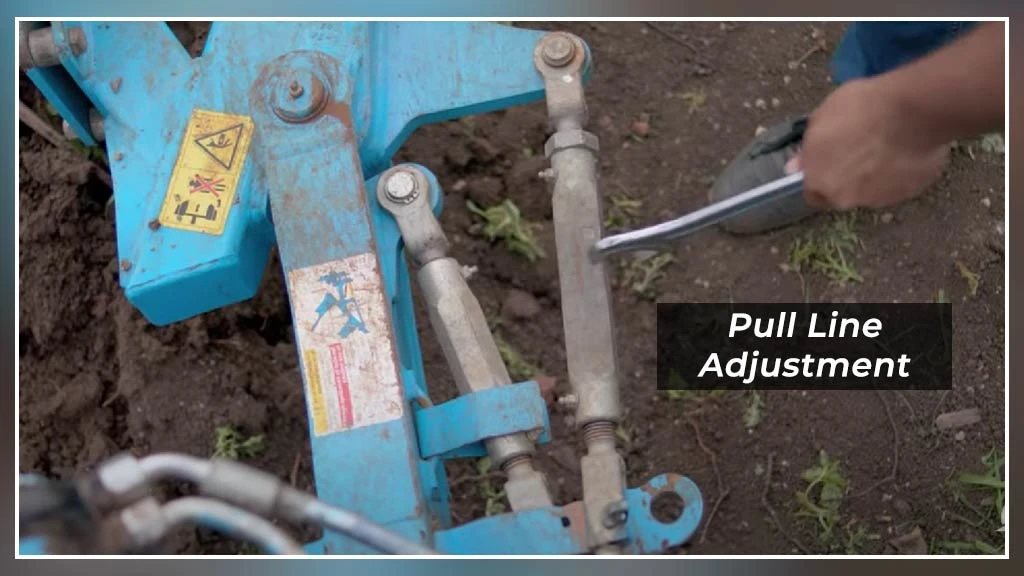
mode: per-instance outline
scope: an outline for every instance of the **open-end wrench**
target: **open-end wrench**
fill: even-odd
[[[690,235],[705,228],[719,223],[756,207],[794,195],[803,193],[803,172],[798,172],[773,181],[710,205],[670,221],[643,228],[606,237],[596,242],[591,251],[592,258],[599,258],[618,253],[657,249],[668,243]]]

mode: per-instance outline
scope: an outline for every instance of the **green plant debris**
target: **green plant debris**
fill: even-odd
[[[466,136],[471,138],[475,137],[477,128],[476,125],[476,116],[466,116],[459,119],[458,122]]]
[[[693,392],[686,390],[677,390],[673,389],[666,392],[666,395],[669,400],[675,401],[679,401],[687,399]]]
[[[109,162],[105,151],[102,146],[97,145],[93,146],[87,146],[80,141],[76,140],[73,140],[68,142],[71,147],[80,153],[91,161],[95,162],[104,166],[109,166]]]
[[[881,536],[878,534],[870,533],[864,525],[852,520],[844,527],[845,533],[845,537],[843,545],[843,552],[847,555],[859,555],[867,542],[880,540]]]
[[[254,457],[260,454],[265,448],[263,435],[258,435],[247,437],[231,426],[218,426],[215,431],[215,445],[213,453],[213,458],[219,458],[235,460]]]
[[[856,213],[835,216],[830,224],[818,230],[812,230],[803,237],[795,240],[789,250],[788,268],[800,274],[811,272],[822,274],[834,282],[842,285],[851,282],[863,282],[851,259],[855,252],[864,246],[856,231]]]
[[[498,335],[495,333],[494,338],[503,362],[506,366],[513,381],[517,382],[521,382],[529,380],[539,371],[537,367],[525,360],[518,351]]]
[[[626,195],[611,197],[608,212],[604,222],[604,228],[611,230],[622,229],[627,227],[634,223],[639,214],[640,210],[643,206],[643,202]]]
[[[972,511],[978,518],[978,525],[985,524],[995,527],[1001,527],[1004,516],[1005,494],[1005,483],[1003,476],[1005,457],[1001,450],[993,447],[982,459],[983,470],[979,472],[960,472],[950,486],[955,501]],[[973,505],[967,496],[980,493],[981,498],[980,502],[981,508]]]
[[[942,554],[963,555],[999,555],[1003,554],[1003,545],[997,547],[980,540],[968,541],[941,541],[936,543],[934,552]]]
[[[675,261],[674,256],[668,252],[644,258],[634,258],[629,261],[623,277],[623,283],[635,294],[643,298],[652,300],[657,297],[655,286],[657,282],[665,276],[665,268]]]
[[[936,303],[949,303],[944,290],[942,289],[937,290]]]
[[[484,220],[483,234],[490,241],[500,240],[505,244],[506,248],[515,253],[522,255],[532,262],[546,257],[546,253],[539,244],[535,236],[535,231],[540,226],[527,221],[521,218],[520,210],[511,199],[506,199],[500,204],[483,209],[471,201],[467,201],[467,207],[474,214]]]
[[[620,423],[617,427],[615,431],[615,435],[625,446],[629,446],[632,441],[632,435],[630,431],[624,424]]]
[[[88,146],[83,143],[79,140],[68,140],[70,147],[80,153],[91,161],[101,164],[103,166],[109,166],[109,162],[104,147],[100,145]],[[43,104],[43,110],[50,118],[57,129],[59,130],[61,122],[59,113],[53,105],[46,100]]]
[[[982,136],[981,138],[962,141],[958,140],[952,143],[952,152],[967,155],[972,161],[977,159],[976,149],[980,150],[981,153],[1000,157],[1001,160],[1005,155],[1005,142],[1003,134],[999,133],[993,133]]]
[[[496,487],[490,478],[485,477],[492,471],[492,464],[489,457],[483,457],[476,463],[477,473],[483,478],[479,484],[479,490],[481,495],[485,500],[485,516],[491,516],[501,514],[507,510],[505,503],[505,491]]]
[[[803,472],[801,477],[807,484],[804,490],[796,492],[795,496],[798,505],[797,516],[815,519],[820,540],[826,543],[832,540],[835,528],[839,523],[841,516],[839,510],[846,492],[848,483],[841,473],[840,461],[832,459],[823,449],[819,455],[819,463]]]
[[[981,138],[980,146],[983,152],[990,154],[1001,156],[1005,154],[1005,143],[1003,135],[999,133],[994,133],[992,134],[987,134]]]
[[[703,108],[707,101],[707,95],[702,89],[696,89],[680,94],[680,98],[687,104],[687,109],[689,114],[693,114]]]
[[[955,261],[955,264],[961,276],[965,281],[967,283],[969,295],[972,297],[976,296],[980,281],[980,279],[978,275],[970,270],[967,266],[960,261]]]
[[[666,395],[669,400],[682,402],[699,404],[720,398],[725,395],[726,391],[722,389],[708,390],[696,390],[690,389],[680,373],[676,369],[671,369],[669,373],[669,383],[670,389],[666,391]]]
[[[744,427],[749,430],[757,427],[761,422],[763,418],[764,403],[760,395],[757,391],[753,391],[749,394],[746,408],[744,412],[743,419]]]
[[[718,389],[714,390],[699,391],[693,390],[668,390],[666,394],[669,400],[686,403],[701,404],[721,398],[726,392],[725,390]]]

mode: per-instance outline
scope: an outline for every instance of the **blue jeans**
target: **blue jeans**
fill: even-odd
[[[835,83],[840,84],[853,79],[878,75],[899,67],[927,54],[957,38],[962,33],[974,26],[977,22],[891,22],[874,21],[850,23],[833,56],[831,72]]]

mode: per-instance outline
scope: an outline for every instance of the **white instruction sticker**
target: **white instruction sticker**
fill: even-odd
[[[294,324],[314,434],[320,436],[402,418],[404,412],[403,399],[388,322],[387,300],[376,257],[372,252],[291,271],[288,275],[288,286],[293,313]]]

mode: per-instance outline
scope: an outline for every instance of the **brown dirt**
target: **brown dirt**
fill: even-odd
[[[865,541],[858,552],[883,553],[886,541],[920,526],[929,542],[993,537],[958,520],[946,479],[957,470],[978,469],[981,456],[1004,441],[1004,278],[1003,245],[1004,167],[992,156],[958,154],[943,181],[925,198],[890,211],[892,217],[863,213],[858,229],[865,246],[855,261],[865,281],[841,288],[817,277],[800,278],[779,268],[793,239],[826,222],[824,216],[772,234],[741,238],[710,230],[679,246],[665,277],[656,284],[658,301],[932,301],[941,288],[954,305],[954,387],[951,393],[764,392],[763,421],[750,431],[742,423],[748,397],[740,393],[709,400],[671,400],[655,389],[655,305],[620,285],[615,288],[630,485],[666,471],[688,474],[703,488],[709,511],[724,489],[729,493],[686,550],[693,554],[786,554],[800,550],[843,551],[843,531],[832,549],[815,541],[811,525],[794,515],[794,495],[821,448],[841,460],[851,490],[842,508],[843,524],[855,520],[880,538]],[[270,262],[262,290],[254,299],[165,329],[148,325],[120,294],[112,220],[104,209],[104,191],[71,153],[57,151],[24,128],[20,145],[20,469],[68,478],[122,449],[141,454],[171,449],[206,456],[213,451],[214,427],[227,424],[266,437],[266,449],[251,462],[285,478],[299,461],[298,484],[310,488],[310,463],[304,407],[282,277],[276,261]],[[587,94],[595,131],[602,141],[601,184],[606,196],[628,193],[644,202],[636,223],[653,222],[701,206],[716,172],[753,136],[756,128],[810,110],[829,90],[826,54],[814,54],[793,71],[786,65],[812,47],[817,28],[833,46],[841,31],[839,25],[664,23],[659,26],[697,52],[640,23],[538,25],[568,29],[590,42],[597,67]],[[544,107],[538,104],[418,130],[399,155],[432,168],[447,191],[443,223],[459,260],[480,270],[469,282],[488,314],[497,317],[511,288],[535,296],[541,310],[529,319],[507,319],[498,330],[502,337],[567,392],[556,265],[553,256],[533,264],[474,235],[466,198],[485,204],[511,197],[541,228],[539,238],[550,256],[554,254],[549,197],[535,173],[545,165],[539,152],[547,132]],[[580,498],[577,439],[557,411],[552,417],[555,439],[540,459],[563,503]],[[440,398],[454,390],[443,357],[420,317],[427,375]],[[931,423],[937,413],[978,406],[984,418],[957,440],[955,431],[935,433]],[[460,522],[484,514],[477,484],[467,481],[452,495]],[[187,532],[173,546],[179,552],[207,552],[236,549],[204,532]],[[976,296],[971,295],[953,262],[960,261],[981,278]],[[635,119],[649,117],[649,134],[639,139],[630,133]],[[707,102],[691,110],[681,94],[703,92]],[[762,499],[774,509],[788,537],[774,527]],[[454,475],[470,474],[469,465],[452,465]],[[708,453],[716,453],[717,475]]]

